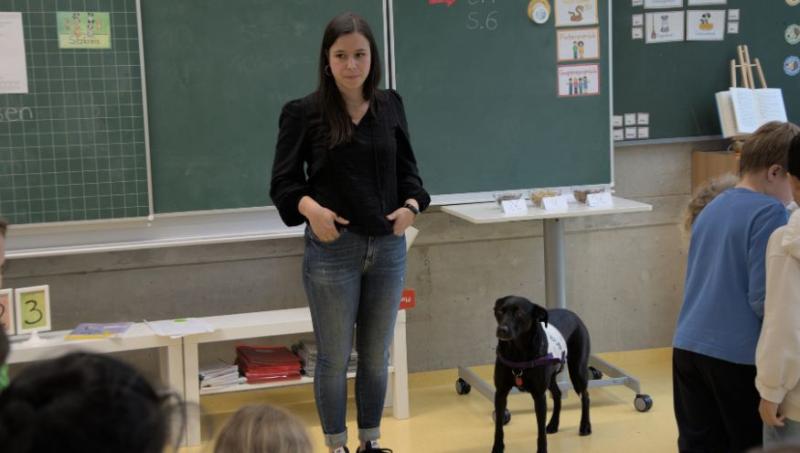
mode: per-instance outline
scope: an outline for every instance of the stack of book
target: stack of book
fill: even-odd
[[[242,345],[236,347],[237,355],[237,362],[240,371],[246,378],[248,383],[261,383],[285,380],[300,379],[301,375],[301,367],[300,358],[285,347],[252,346]]]
[[[237,365],[228,364],[220,360],[219,362],[209,365],[201,367],[199,374],[201,388],[220,388],[245,383],[246,379],[240,376],[239,370]]]
[[[300,357],[303,368],[303,373],[308,376],[313,376],[318,355],[316,344],[312,341],[301,340],[301,341],[292,346],[292,350]],[[348,373],[354,373],[357,368],[358,355],[354,348],[351,352],[348,367]]]

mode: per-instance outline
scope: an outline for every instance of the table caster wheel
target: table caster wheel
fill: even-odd
[[[637,394],[634,401],[634,406],[638,412],[646,412],[652,408],[653,402],[650,396],[646,394]]]
[[[471,385],[461,378],[458,378],[455,384],[456,391],[458,395],[465,395],[469,393],[471,389]]]

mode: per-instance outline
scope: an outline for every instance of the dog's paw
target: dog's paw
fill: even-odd
[[[499,446],[495,446],[497,445],[493,446],[492,453],[504,453],[504,447],[503,445]]]
[[[581,426],[579,430],[579,435],[582,436],[587,436],[591,434],[592,432],[591,424],[589,423],[588,423],[584,425],[586,426]]]
[[[546,432],[549,434],[553,434],[558,432],[559,427],[557,423],[552,423],[551,421],[546,427]]]

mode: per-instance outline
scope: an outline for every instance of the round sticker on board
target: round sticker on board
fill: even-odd
[[[784,61],[783,65],[783,69],[786,75],[791,76],[796,76],[800,71],[800,57],[793,55],[789,55]]]
[[[792,45],[798,44],[800,41],[800,25],[796,24],[790,24],[785,31],[785,38],[787,42]]]
[[[546,23],[549,18],[550,12],[550,6],[548,0],[531,0],[528,7],[528,15],[532,21],[538,24],[542,24]]]
[[[786,0],[786,3],[790,6],[797,6],[799,3],[800,5],[800,0]]]

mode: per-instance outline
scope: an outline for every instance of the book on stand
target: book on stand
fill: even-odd
[[[762,125],[771,121],[787,122],[787,117],[781,89],[765,88],[756,89],[732,87],[728,91],[716,92],[716,101],[723,137],[727,138],[745,135],[755,132]]]

